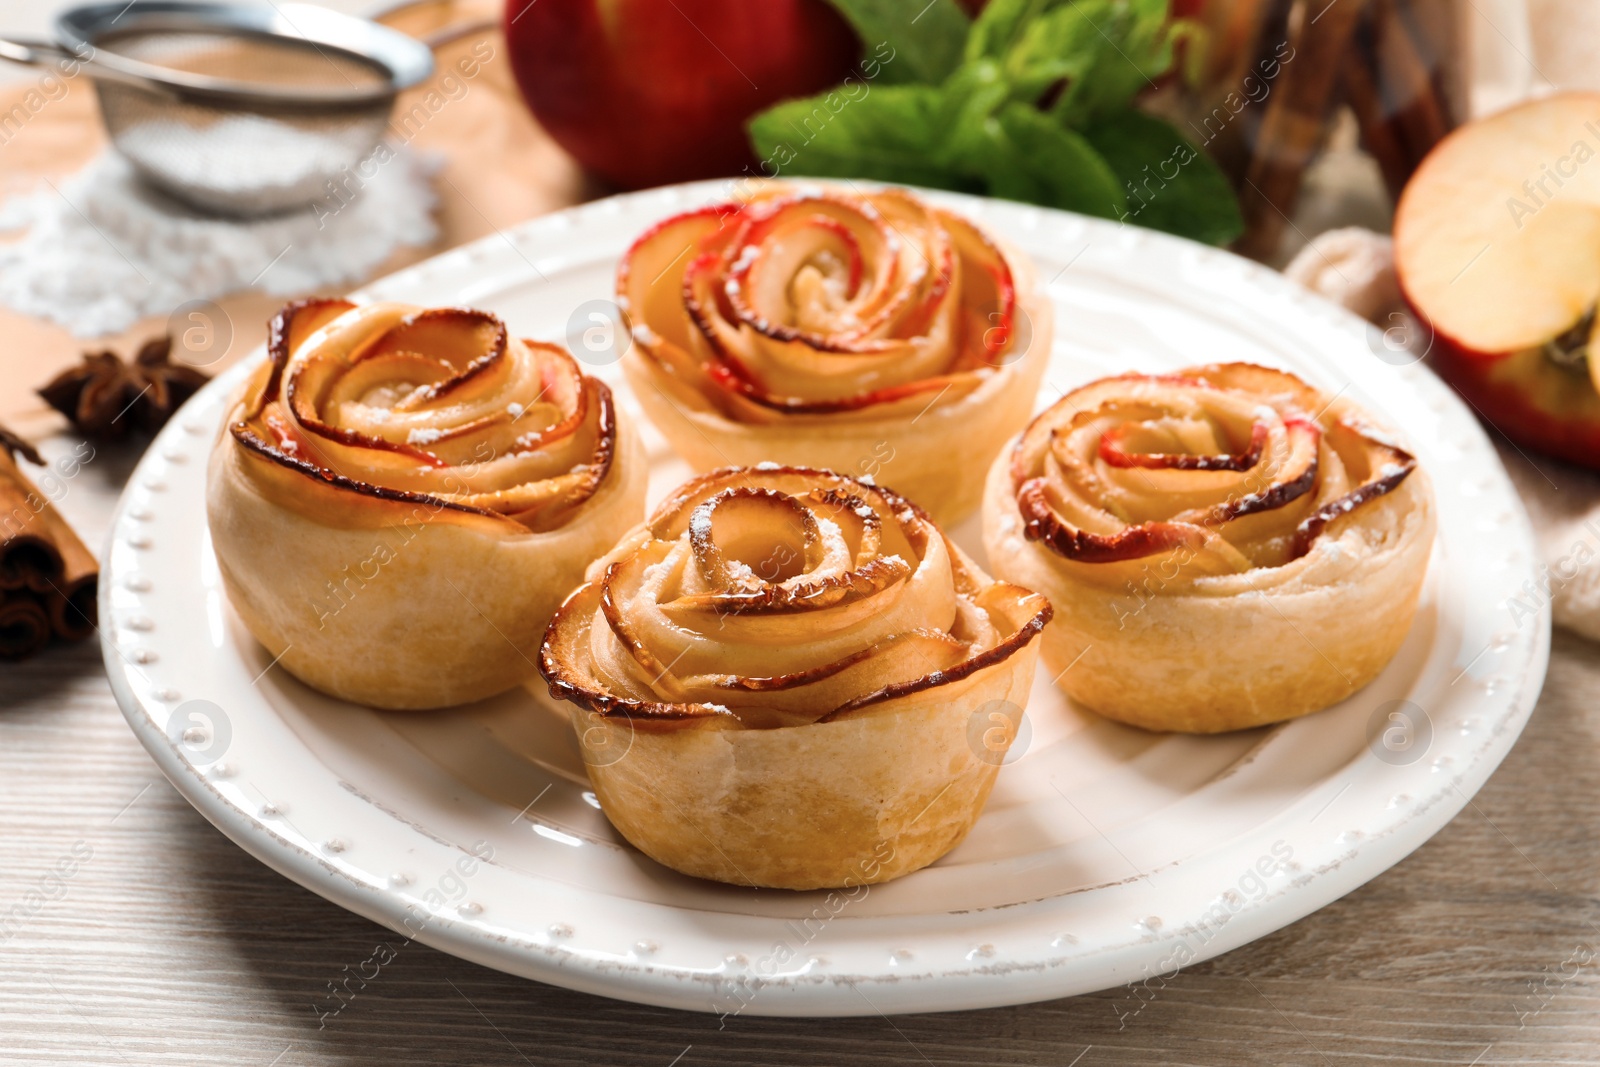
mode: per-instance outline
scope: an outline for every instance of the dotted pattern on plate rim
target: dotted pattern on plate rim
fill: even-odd
[[[510,236],[514,247],[534,246],[541,237],[579,228],[589,219],[618,216],[637,201],[647,201],[663,215],[717,199],[712,189],[700,188],[691,192],[679,189],[659,190],[603,201],[543,217],[516,228]],[[1327,305],[1263,267],[1223,255],[1220,264],[1252,282],[1271,288],[1301,313],[1341,332],[1360,333],[1351,315],[1330,314]],[[390,288],[419,284],[492,259],[503,237],[488,237],[382,280]],[[1166,239],[1133,227],[1113,227],[1109,235],[1081,219],[1057,220],[1057,228],[1068,241],[1087,240],[1089,245],[1111,243],[1126,251],[1141,250]],[[168,478],[157,470],[145,471],[152,458],[145,458],[132,485],[147,495],[144,501],[131,503],[120,515],[132,523],[145,524],[157,522],[153,496],[168,492]],[[1440,383],[1429,381],[1413,364],[1389,368],[1417,391],[1434,391],[1431,404],[1442,416],[1453,414]],[[1047,214],[1024,205],[989,205],[997,216],[1011,212],[1018,229],[1039,229]],[[1459,490],[1464,497],[1492,495],[1497,486],[1493,477],[1464,478]],[[1479,531],[1492,532],[1517,523],[1514,511],[1502,510],[1475,523]],[[157,592],[153,580],[136,570],[123,578],[123,588],[141,596]],[[122,538],[129,547],[144,553],[157,547],[154,535],[134,527]],[[191,457],[180,441],[166,444],[158,455],[167,465],[186,466]],[[134,613],[123,618],[123,628],[137,634],[150,634],[157,626],[150,614]],[[143,645],[122,649],[130,660],[144,667],[160,662],[159,653]],[[1516,634],[1504,632],[1496,635],[1485,652],[1501,655],[1516,648]],[[1508,683],[1506,675],[1492,674],[1475,682],[1487,699]],[[179,689],[159,685],[150,690],[151,700],[173,705],[182,698]],[[575,934],[570,923],[551,923],[545,931],[552,942],[569,941]],[[1067,952],[1081,943],[1076,935],[1061,932],[1049,940],[1049,948]],[[196,416],[181,423],[181,432],[198,439],[212,429]],[[1433,451],[1448,464],[1460,459],[1466,450],[1449,442]],[[320,845],[325,854],[340,855],[350,847],[346,838],[332,837]],[[636,956],[651,956],[660,950],[655,940],[637,940],[629,950]],[[996,950],[991,942],[969,948],[968,960],[993,958]],[[915,957],[911,948],[901,947],[890,952],[890,965],[910,963]],[[734,951],[724,956],[724,965],[733,969],[747,968],[750,957]],[[1413,804],[1409,793],[1390,795],[1385,806],[1393,811]],[[282,805],[262,803],[257,814],[265,820],[283,817]],[[1337,842],[1353,846],[1366,836],[1362,830],[1346,830],[1338,835]],[[238,772],[232,763],[218,762],[209,771],[214,777],[227,778]],[[465,901],[455,911],[465,917],[476,917],[484,909],[477,901]],[[1184,245],[1183,253],[1197,252],[1197,261],[1218,267],[1216,255]],[[411,875],[398,871],[385,880],[394,889],[412,884]],[[1432,773],[1447,771],[1456,761],[1443,755],[1430,763]],[[1135,925],[1151,934],[1160,929],[1161,919],[1152,916]],[[1481,721],[1473,715],[1459,725],[1463,736],[1475,731]],[[1521,566],[1521,552],[1498,571]],[[813,956],[808,963],[823,967],[827,959]],[[1500,496],[1507,497],[1509,486],[1499,484]]]

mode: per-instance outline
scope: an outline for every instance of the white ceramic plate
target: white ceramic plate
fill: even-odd
[[[1284,726],[1216,738],[1146,735],[1074,710],[1041,673],[1027,712],[1030,726],[969,839],[935,866],[853,898],[729,888],[674,875],[623,844],[597,808],[565,720],[539,685],[449,713],[387,715],[323,698],[289,677],[246,634],[226,604],[204,522],[204,467],[229,394],[248,367],[224,374],[185,407],[145,455],[117,512],[101,578],[104,654],[113,688],[131,726],[169,778],[220,830],[271,867],[338,904],[456,955],[505,971],[607,996],[702,1011],[834,1015],[961,1009],[1042,1000],[1144,980],[1246,943],[1314,911],[1392,866],[1445,824],[1489,776],[1516,739],[1542,685],[1548,654],[1549,618],[1516,620],[1506,603],[1535,572],[1530,525],[1483,432],[1455,397],[1421,366],[1397,366],[1374,355],[1363,323],[1251,262],[1153,232],[1005,202],[929,193],[1032,253],[1057,309],[1057,337],[1040,407],[1075,385],[1104,374],[1239,359],[1280,366],[1373,408],[1411,439],[1440,496],[1439,541],[1422,607],[1404,649],[1377,681],[1342,705]],[[666,215],[725,198],[719,182],[618,197],[549,216],[432,259],[368,287],[365,297],[490,308],[522,335],[562,340],[580,303],[610,296],[615,260],[636,234]],[[652,433],[652,503],[688,474]],[[975,520],[955,534],[981,560]]]

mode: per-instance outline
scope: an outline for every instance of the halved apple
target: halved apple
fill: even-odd
[[[1484,417],[1518,443],[1591,467],[1600,466],[1600,361],[1585,354],[1595,344],[1594,311],[1600,296],[1600,93],[1565,93],[1520,105],[1460,128],[1443,140],[1425,159],[1402,194],[1394,224],[1396,270],[1405,299],[1433,334],[1430,361]]]

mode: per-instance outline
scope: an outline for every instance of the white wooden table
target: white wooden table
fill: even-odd
[[[366,1064],[609,1064],[692,1067],[698,1064],[1164,1064],[1245,1065],[1600,1063],[1600,648],[1558,633],[1546,689],[1526,734],[1482,793],[1435,839],[1393,870],[1345,899],[1269,938],[1151,986],[986,1012],[826,1021],[718,1018],[607,1001],[501,975],[412,943],[322,900],[262,866],[212,828],[167,784],[128,731],[107,687],[96,644],[56,648],[28,663],[0,665],[0,1064],[228,1064],[243,1067]],[[74,484],[61,509],[96,546],[136,448],[100,456]],[[330,989],[386,944],[399,954],[342,1012],[318,1025]],[[46,454],[72,446],[60,437],[46,443]]]

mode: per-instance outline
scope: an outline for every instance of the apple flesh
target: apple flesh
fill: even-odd
[[[1600,292],[1600,94],[1574,92],[1532,101],[1460,128],[1440,142],[1419,167],[1401,197],[1394,224],[1396,270],[1405,300],[1430,330],[1432,365],[1490,422],[1519,444],[1591,467],[1600,467],[1600,343],[1590,323]],[[1595,359],[1578,354],[1586,340]]]
[[[544,129],[585,167],[613,185],[626,189],[744,172],[759,175],[744,127],[753,114],[781,100],[822,92],[852,72],[862,47],[844,19],[823,0],[507,0],[504,28],[512,69],[525,100]]]

